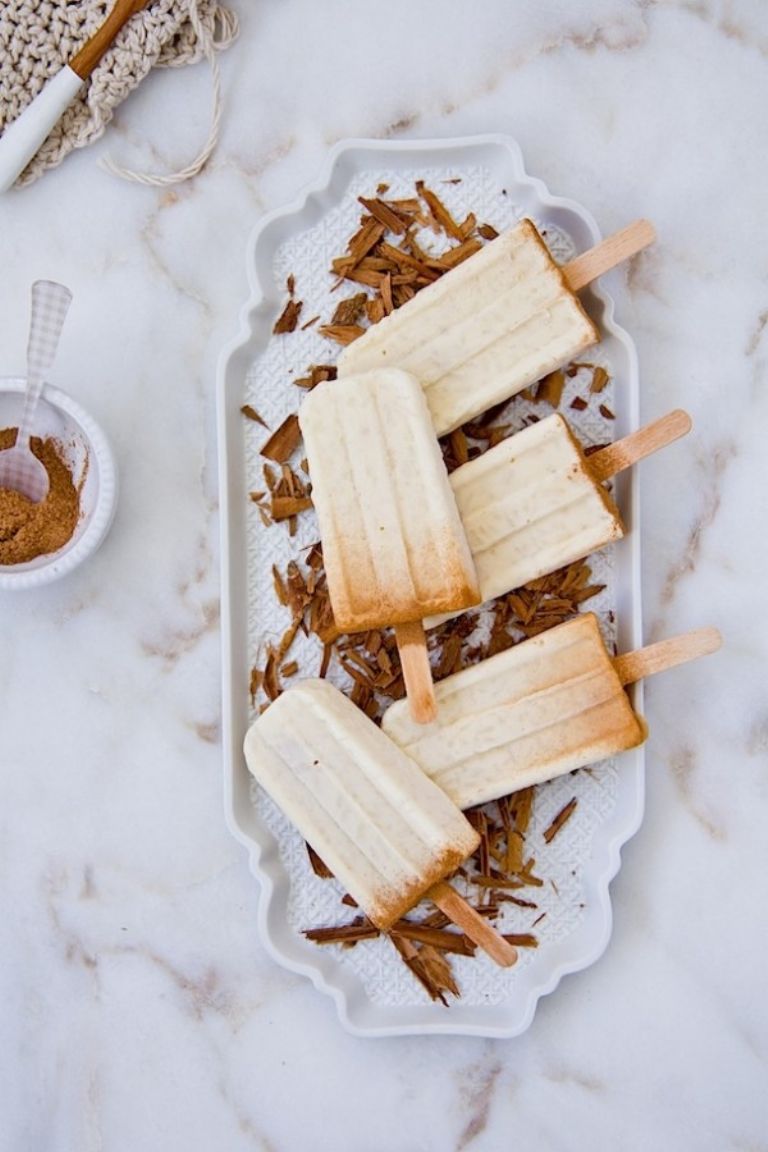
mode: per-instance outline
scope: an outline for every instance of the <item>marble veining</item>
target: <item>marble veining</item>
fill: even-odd
[[[120,183],[96,165],[108,153],[132,167],[171,168],[195,149],[206,112],[210,80],[206,66],[152,75],[119,110],[105,138],[0,205],[0,373],[23,372],[30,282],[41,275],[61,279],[75,292],[54,379],[101,420],[118,455],[122,491],[114,529],[93,562],[57,586],[0,599],[0,1152],[210,1152],[291,1152],[307,1146],[341,1152],[492,1152],[510,1142],[554,1152],[594,1149],[761,1152],[768,1150],[765,828],[768,824],[765,585],[768,395],[765,187],[768,182],[768,31],[763,0],[591,0],[584,4],[391,0],[389,7],[297,0],[257,5],[236,0],[242,37],[221,59],[224,106],[221,144],[207,170],[190,184],[163,191]],[[530,172],[589,207],[605,233],[642,214],[655,221],[660,242],[609,280],[619,321],[632,331],[639,350],[644,420],[681,405],[694,416],[693,435],[641,467],[644,619],[648,640],[710,622],[722,629],[726,645],[718,656],[648,681],[644,704],[649,727],[646,814],[612,886],[615,929],[605,956],[542,1001],[530,1031],[513,1041],[408,1036],[372,1041],[344,1033],[328,998],[272,960],[259,941],[254,880],[222,817],[217,492],[213,382],[219,350],[234,334],[247,291],[244,246],[257,216],[292,199],[320,167],[329,144],[348,136],[441,137],[498,131],[518,139]]]
[[[729,439],[724,443],[713,445],[706,453],[700,452],[697,461],[697,485],[699,506],[684,542],[683,551],[670,567],[661,594],[662,605],[668,606],[675,599],[680,580],[695,571],[707,531],[712,525],[719,512],[721,501],[720,491],[723,476],[730,460],[738,454],[737,445]]]
[[[714,818],[700,810],[695,783],[696,759],[695,751],[689,745],[685,744],[671,751],[669,763],[681,800],[701,826],[714,840],[723,840],[727,837],[724,829],[716,823]]]

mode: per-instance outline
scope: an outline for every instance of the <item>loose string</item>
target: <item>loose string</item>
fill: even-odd
[[[239,22],[236,14],[230,10],[217,6],[214,11],[210,31],[205,26],[199,14],[199,0],[189,0],[189,19],[203,56],[211,64],[213,105],[210,129],[205,143],[196,157],[184,168],[168,174],[139,172],[119,165],[108,155],[100,160],[100,166],[115,176],[148,186],[163,187],[174,185],[192,178],[202,170],[210,158],[218,143],[222,108],[220,74],[217,53],[230,45],[239,35]]]

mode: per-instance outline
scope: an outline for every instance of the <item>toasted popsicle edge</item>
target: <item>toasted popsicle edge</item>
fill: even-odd
[[[453,772],[450,787],[433,760],[430,769],[423,764],[411,741],[401,729],[399,739],[388,722],[402,706],[395,704],[385,714],[382,727],[423,769],[463,809],[493,800],[524,787],[540,784],[602,759],[636,747],[644,742],[649,733],[643,717],[637,714],[621,689],[628,684],[717,651],[722,643],[720,634],[715,628],[703,628],[615,657],[610,656],[597,629],[597,619],[593,613],[583,613],[551,630],[553,634],[569,628],[578,621],[590,622],[602,656],[616,678],[616,692],[623,697],[629,714],[635,717],[639,729],[630,740],[604,744],[599,755],[584,754],[577,758],[569,754],[565,760],[554,755],[554,763],[541,761],[508,771],[510,759],[496,781],[478,788],[476,781],[471,787],[462,784]],[[451,681],[463,678],[482,667],[482,662],[449,677],[438,686],[438,701],[441,688],[450,689]],[[462,762],[468,763],[473,754],[469,747],[462,753]],[[505,652],[489,658],[489,665],[504,659]],[[441,706],[438,702],[438,714],[435,736],[439,735]],[[428,742],[432,734],[428,728],[423,735]],[[534,642],[541,640],[548,633],[542,633]],[[498,707],[501,712],[504,706],[501,702]]]
[[[315,489],[314,498],[323,541],[329,593],[337,625],[344,631],[394,625],[407,694],[414,719],[424,724],[435,715],[434,693],[422,619],[430,610],[424,594],[431,593],[433,601],[441,598],[458,608],[480,603],[480,593],[469,550],[422,390],[416,377],[399,369],[380,368],[336,381],[323,382],[302,404],[299,415]],[[433,564],[430,577],[417,586],[410,564],[396,575],[406,579],[411,596],[401,594],[388,601],[371,595],[371,582],[358,577],[351,592],[352,580],[343,579],[344,561],[340,543],[331,550],[326,533],[330,533],[333,542],[339,535],[328,478],[329,464],[321,452],[322,441],[316,439],[321,414],[352,389],[355,396],[361,390],[380,421],[379,441],[385,443],[388,424],[383,422],[377,396],[383,387],[385,396],[392,396],[395,386],[417,399],[415,416],[423,417],[418,448],[425,451],[425,470],[446,505],[439,522],[447,524],[446,541],[453,535],[455,543],[435,555],[446,560],[438,574]],[[369,563],[373,566],[374,582],[381,584],[378,562],[386,562],[386,550],[374,545],[362,519],[362,537],[369,541]],[[323,463],[324,483],[314,474],[317,460]],[[408,525],[401,521],[404,544],[407,553]],[[401,507],[396,490],[392,495],[395,508]]]
[[[581,459],[582,465],[597,485],[626,469],[685,435],[691,430],[692,422],[688,413],[681,409],[676,409],[621,439],[587,456],[582,445],[573,432],[566,418],[557,412],[545,419],[558,418],[564,425]],[[606,508],[616,519],[619,529],[618,536],[623,535],[624,529],[620,512],[608,493],[601,487],[597,488]],[[430,629],[462,613],[454,612],[425,618],[425,628]],[[484,602],[504,593],[508,588],[484,593]],[[487,451],[479,460],[501,449],[501,444]],[[458,468],[453,474],[455,478],[461,475],[462,468]],[[580,557],[572,556],[562,562],[569,563]],[[471,469],[476,462],[472,461],[462,467]],[[530,576],[530,580],[546,574],[541,572]],[[602,545],[612,542],[607,537]]]
[[[599,341],[600,332],[582,305],[576,291],[653,241],[655,234],[649,221],[637,221],[576,258],[564,267],[556,265],[548,248],[532,221],[527,217],[464,262],[427,287],[409,302],[366,332],[361,338],[343,350],[338,361],[339,376],[375,367],[380,361],[390,324],[401,323],[401,315],[414,321],[428,300],[434,305],[450,289],[463,284],[469,271],[484,268],[495,245],[504,244],[506,239],[520,230],[545,251],[552,271],[556,272],[564,294],[578,310],[583,322],[582,330],[567,352],[552,358],[535,374],[524,372],[520,378],[483,391],[480,403],[445,401],[443,385],[454,369],[444,371],[433,379],[423,381],[436,430],[439,435],[445,435],[488,408],[512,396],[546,373],[560,366],[585,348]],[[412,349],[405,352],[401,367],[408,368],[412,361]],[[504,336],[503,322],[493,338]],[[469,357],[470,362],[484,352],[480,349]],[[437,398],[433,386],[442,380]]]
[[[517,952],[492,925],[477,912],[447,881],[445,862],[442,866],[443,878],[427,880],[428,885],[412,895],[413,904],[395,906],[383,920],[373,915],[372,921],[382,931],[388,931],[390,925],[415,904],[426,898],[437,904],[449,919],[498,964],[507,967],[517,962]],[[263,779],[263,772],[258,769],[259,723],[257,718],[249,728],[245,736],[243,747],[247,767],[265,791],[269,792],[302,834],[307,835],[306,821],[297,817],[295,806],[289,812],[285,805],[285,794],[274,795],[274,777],[271,788]],[[382,732],[339,691],[326,681],[305,681],[306,688],[312,685],[345,701],[344,706],[354,718],[354,724],[366,728],[375,734],[376,740],[390,746],[402,762],[410,764],[416,780],[426,782],[415,762]],[[466,826],[469,842],[476,848],[480,837],[449,799],[431,782],[430,787],[443,804],[453,807],[457,819]],[[291,695],[297,697],[302,688],[290,688],[275,702],[278,708],[283,707]],[[467,843],[461,851],[469,853],[472,849]],[[452,867],[457,867],[459,860],[455,859]]]
[[[455,610],[481,603],[472,560],[422,388],[414,374],[396,367],[383,366],[319,384],[302,402],[298,414],[313,483],[313,498],[323,544],[326,575],[335,621],[340,632],[355,632],[412,623],[437,610]],[[358,535],[365,545],[361,550],[368,559],[369,580],[350,579],[351,591],[342,575],[352,561],[339,548],[331,548],[327,538],[350,537],[349,526],[336,522],[330,479],[315,475],[316,463],[330,460],[328,443],[322,444],[322,431],[328,428],[328,414],[347,397],[346,407],[354,413],[352,403],[360,391],[368,395],[382,428],[373,432],[372,443],[379,444],[392,423],[381,412],[375,396],[396,408],[388,413],[415,434],[419,454],[426,464],[426,482],[432,485],[438,525],[427,540],[419,538],[420,548],[431,547],[432,564],[427,567],[429,578],[425,579],[423,565],[413,564],[396,549],[393,574],[386,576],[384,588],[375,562],[384,555],[378,520],[363,524]],[[383,477],[379,475],[387,508],[392,509],[406,536],[403,513],[415,532],[416,517],[423,514],[419,500],[415,500],[412,485],[401,485],[397,500],[387,492]],[[395,467],[391,457],[379,467],[386,469],[389,479],[407,476],[407,470]],[[353,504],[363,518],[368,503],[359,491]],[[410,412],[403,406],[410,397],[417,409]],[[361,455],[360,444],[356,443],[355,459]],[[398,402],[399,388],[403,405]]]

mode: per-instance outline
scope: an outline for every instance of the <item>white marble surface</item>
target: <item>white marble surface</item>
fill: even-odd
[[[39,275],[61,279],[76,293],[55,378],[103,422],[118,453],[123,489],[113,533],[93,561],[58,586],[0,599],[0,1149],[5,1152],[291,1151],[308,1146],[342,1151],[495,1149],[511,1142],[539,1148],[758,1152],[768,1147],[765,844],[768,742],[764,612],[768,326],[768,235],[766,231],[768,35],[764,0],[534,2],[343,4],[237,2],[243,36],[222,60],[226,105],[222,143],[210,168],[192,183],[169,193],[122,184],[95,166],[105,151],[128,163],[185,163],[204,130],[210,82],[204,68],[155,75],[125,104],[108,136],[29,188],[0,200],[0,373],[23,371],[29,284]],[[447,136],[502,131],[519,139],[529,171],[591,209],[605,233],[642,214],[656,222],[659,244],[612,283],[620,318],[639,344],[645,417],[684,405],[695,418],[695,434],[642,471],[645,620],[649,639],[707,622],[720,626],[727,642],[720,655],[648,683],[648,812],[613,886],[615,932],[605,957],[542,1001],[529,1033],[510,1041],[446,1038],[358,1039],[340,1029],[331,1001],[269,959],[256,937],[255,883],[222,818],[214,383],[216,359],[246,295],[244,246],[253,222],[313,177],[330,143],[344,136]]]

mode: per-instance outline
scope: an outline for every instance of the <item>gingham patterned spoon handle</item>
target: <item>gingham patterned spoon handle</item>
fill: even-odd
[[[26,447],[29,441],[35,409],[42,390],[46,374],[54,360],[61,332],[72,298],[71,292],[63,285],[50,281],[37,281],[33,284],[30,328],[27,352],[27,384],[24,406],[16,440],[16,447]]]

